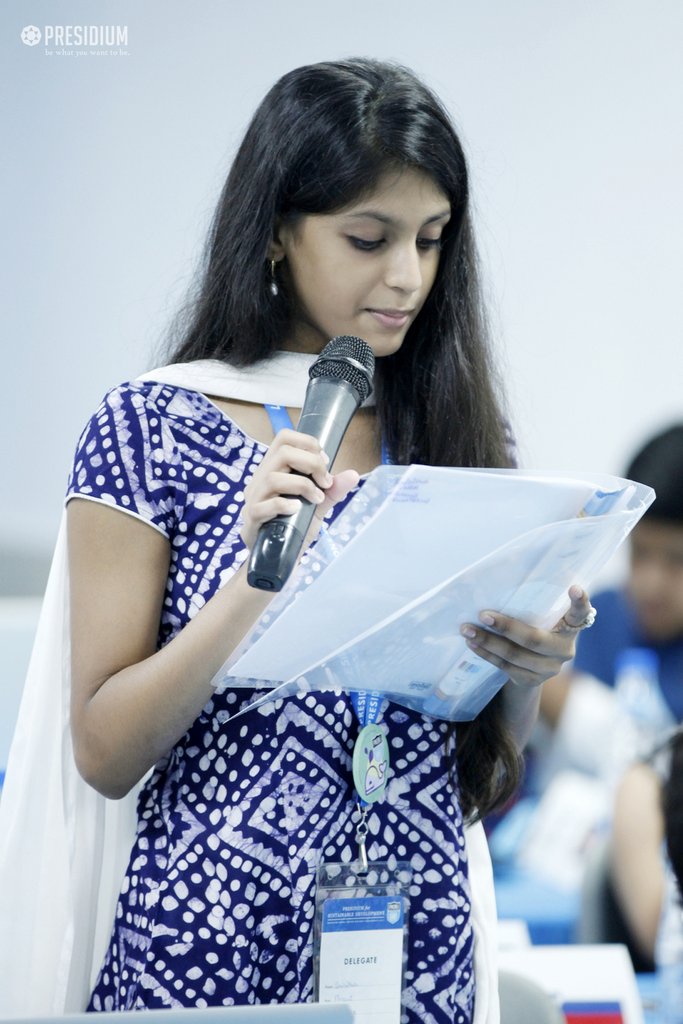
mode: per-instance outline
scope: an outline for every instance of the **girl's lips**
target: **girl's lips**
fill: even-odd
[[[371,314],[375,320],[384,327],[392,329],[400,329],[407,323],[410,317],[410,311],[389,311],[369,309],[366,311]]]

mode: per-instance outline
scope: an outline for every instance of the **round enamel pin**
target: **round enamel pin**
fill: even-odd
[[[354,784],[362,801],[369,804],[376,802],[383,796],[386,787],[390,764],[388,743],[384,731],[377,724],[368,724],[360,731],[354,747],[352,764]]]

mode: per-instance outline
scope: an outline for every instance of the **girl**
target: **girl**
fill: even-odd
[[[282,77],[259,106],[232,166],[212,225],[201,283],[172,358],[176,365],[110,391],[80,439],[67,495],[71,620],[71,725],[76,765],[91,787],[108,797],[122,798],[151,771],[140,792],[136,832],[107,950],[89,1005],[94,1010],[311,1001],[315,871],[321,860],[349,861],[357,855],[350,757],[359,726],[347,693],[326,693],[282,700],[232,719],[249,695],[242,691],[215,692],[210,681],[271,599],[247,585],[245,560],[260,524],[295,507],[294,494],[317,503],[308,542],[380,459],[383,444],[394,462],[458,466],[511,466],[512,458],[487,347],[470,218],[467,169],[460,143],[444,109],[428,89],[406,69],[365,59],[302,67]],[[403,998],[405,1020],[470,1022],[475,1012],[474,944],[464,825],[507,797],[518,779],[518,750],[534,720],[538,685],[573,655],[574,639],[590,609],[585,593],[572,587],[570,610],[552,633],[487,611],[464,631],[473,650],[506,672],[511,680],[477,721],[455,727],[388,704],[382,721],[394,758],[394,777],[369,817],[369,860],[410,859],[414,871],[409,950]],[[286,428],[275,433],[262,403],[286,404],[295,423],[307,381],[306,368],[332,336],[364,337],[376,355],[375,404],[358,411],[344,439],[332,473],[316,439]]]

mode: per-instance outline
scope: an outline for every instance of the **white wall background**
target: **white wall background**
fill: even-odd
[[[461,129],[468,150],[498,345],[507,373],[513,417],[525,464],[531,467],[618,471],[645,434],[683,413],[683,360],[680,343],[683,218],[682,182],[683,4],[678,0],[420,0],[263,0],[253,4],[228,0],[129,0],[89,2],[4,0],[0,14],[0,65],[2,69],[2,190],[5,296],[3,314],[4,387],[0,410],[0,538],[6,578],[13,559],[47,555],[55,535],[70,458],[81,427],[109,386],[155,364],[154,350],[190,278],[210,214],[236,145],[257,102],[279,74],[302,63],[358,54],[398,59],[416,69],[443,96]],[[128,26],[128,56],[50,55],[19,40],[23,26],[112,24]]]

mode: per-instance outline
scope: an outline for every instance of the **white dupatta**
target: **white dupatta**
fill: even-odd
[[[122,800],[112,801],[101,796],[81,779],[74,762],[69,721],[70,673],[68,574],[65,518],[63,514],[9,757],[0,811],[0,1016],[57,1015],[84,1010],[109,942],[118,894],[135,833],[138,787]],[[283,352],[256,366],[238,370],[214,360],[168,366],[143,375],[140,379],[170,384],[219,398],[302,407],[308,380],[307,370],[315,357],[302,353]],[[496,914],[491,863],[483,828],[479,823],[466,830],[472,900],[476,994],[474,1024],[499,1024],[496,949]]]

